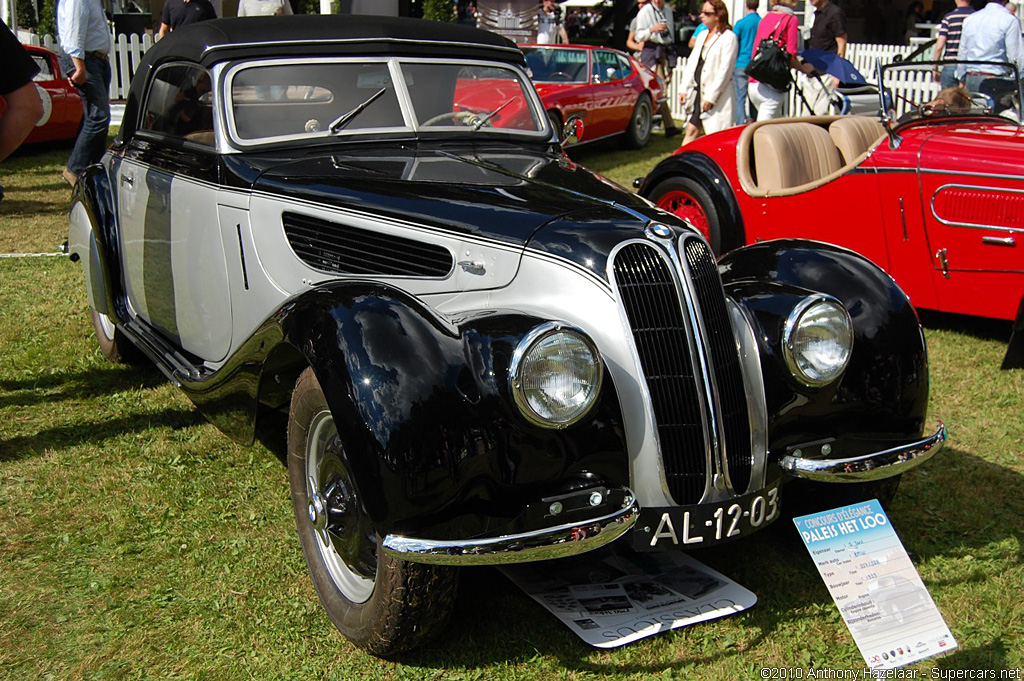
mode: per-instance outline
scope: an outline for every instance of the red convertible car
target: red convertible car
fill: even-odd
[[[628,54],[612,49],[582,45],[522,45],[531,77],[554,128],[560,130],[569,117],[578,114],[584,122],[587,142],[622,134],[624,143],[631,148],[640,148],[646,145],[650,137],[654,115],[667,92],[657,75]]]
[[[43,115],[25,141],[26,144],[45,142],[76,138],[83,112],[82,102],[78,90],[69,84],[66,75],[62,71],[55,53],[42,47],[24,45],[41,71],[34,79],[43,105]]]
[[[889,272],[918,308],[1020,321],[1024,288],[1024,134],[1019,115],[1019,80],[985,79],[979,90],[957,100],[931,83],[932,62],[881,67],[880,77],[893,105],[884,117],[851,116],[769,120],[700,138],[661,162],[637,185],[642,196],[700,228],[717,254],[757,241],[791,237],[808,238],[835,244],[861,253]],[[998,84],[1010,84],[1009,92],[999,92]]]

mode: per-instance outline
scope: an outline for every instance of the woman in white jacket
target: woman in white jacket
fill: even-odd
[[[734,125],[735,89],[732,82],[738,50],[738,39],[731,29],[727,8],[722,0],[706,0],[703,4],[701,15],[702,23],[709,29],[700,34],[686,63],[681,84],[680,102],[685,106],[687,125],[682,144],[687,144],[703,134],[716,132]]]

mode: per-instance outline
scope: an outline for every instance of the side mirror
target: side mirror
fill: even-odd
[[[578,115],[574,115],[567,120],[562,131],[562,146],[577,144],[583,139],[584,125],[582,118]]]

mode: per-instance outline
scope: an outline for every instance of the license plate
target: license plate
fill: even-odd
[[[777,519],[781,511],[778,478],[764,488],[726,501],[687,506],[643,509],[633,531],[633,545],[636,550],[655,550],[673,548],[698,548],[739,538],[753,533]]]

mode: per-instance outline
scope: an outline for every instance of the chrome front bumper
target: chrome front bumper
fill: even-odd
[[[446,565],[486,565],[505,564],[562,558],[597,549],[617,539],[633,526],[639,514],[639,505],[633,494],[627,491],[626,502],[622,508],[607,514],[580,522],[569,523],[519,534],[464,540],[433,540],[387,535],[382,543],[382,550],[388,555],[405,561]]]
[[[936,454],[943,446],[947,438],[946,427],[939,420],[934,434],[921,440],[879,452],[851,458],[827,459],[811,459],[787,455],[781,460],[781,467],[787,473],[796,477],[828,482],[861,482],[878,480],[896,475],[916,467]]]

